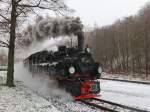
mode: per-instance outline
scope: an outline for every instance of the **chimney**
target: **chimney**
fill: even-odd
[[[79,50],[83,50],[84,48],[84,32],[81,32],[77,34],[78,40],[78,48]]]

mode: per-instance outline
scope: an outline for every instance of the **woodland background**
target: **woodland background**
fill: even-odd
[[[91,31],[87,30],[86,35],[86,43],[90,45],[92,47],[94,56],[97,61],[101,63],[106,71],[113,73],[125,73],[129,72],[146,74],[147,77],[150,72],[150,3],[148,3],[141,9],[140,9],[136,15],[129,16],[117,21],[111,25],[105,26],[100,27],[95,25],[94,29]]]

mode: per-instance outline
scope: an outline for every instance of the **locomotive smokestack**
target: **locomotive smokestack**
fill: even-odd
[[[78,40],[78,48],[79,50],[83,50],[84,48],[84,32],[81,32],[77,34]]]

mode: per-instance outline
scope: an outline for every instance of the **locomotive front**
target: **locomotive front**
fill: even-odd
[[[97,64],[92,57],[91,53],[89,52],[89,48],[84,49],[84,36],[83,32],[77,35],[78,37],[78,49],[79,51],[74,54],[72,52],[71,60],[70,69],[69,67],[69,72],[71,75],[73,81],[66,81],[65,87],[66,89],[66,91],[70,92],[74,97],[74,99],[95,98],[93,97],[97,97],[100,92],[100,82],[97,80],[100,78],[102,71],[102,69],[98,62]]]
[[[75,48],[69,49],[65,48],[67,57],[63,59],[63,60],[60,65],[61,66],[61,70],[59,66],[59,70],[62,71],[63,74],[61,75],[64,75],[65,79],[61,80],[60,83],[60,84],[64,86],[67,92],[71,93],[72,96],[74,96],[74,99],[92,98],[97,96],[99,94],[100,90],[100,82],[97,80],[100,78],[102,71],[102,70],[101,66],[97,63],[96,63],[92,57],[91,53],[86,50],[78,50],[78,52]]]

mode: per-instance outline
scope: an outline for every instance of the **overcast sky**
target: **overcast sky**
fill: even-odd
[[[75,16],[79,16],[84,24],[84,25],[93,26],[95,24],[97,24],[101,26],[106,25],[112,24],[115,20],[120,19],[124,17],[136,14],[139,9],[146,4],[146,2],[150,1],[150,0],[67,0],[67,3],[69,7],[75,9],[76,11]]]

